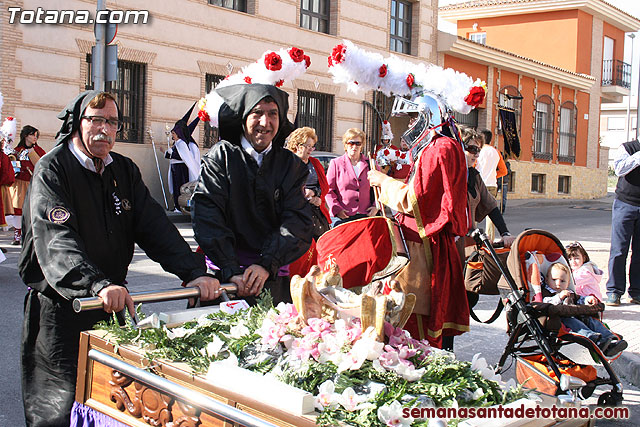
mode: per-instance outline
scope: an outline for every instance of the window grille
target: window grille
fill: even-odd
[[[211,148],[215,143],[219,141],[219,133],[218,128],[215,128],[210,125],[210,121],[204,124],[204,133],[203,148]],[[213,87],[223,80],[225,76],[212,74],[205,74],[205,94],[207,94],[211,91]]]
[[[562,103],[560,110],[559,140],[558,149],[558,161],[572,163],[576,160],[575,159],[576,129],[577,109],[574,103],[570,101]]]
[[[122,60],[118,60],[118,69],[116,81],[108,82],[105,83],[105,91],[110,92],[115,98],[122,115],[123,127],[116,135],[116,140],[121,142],[142,143],[144,139],[144,119],[146,88],[146,64]],[[87,75],[86,88],[93,89],[93,85],[91,65],[91,55],[87,55],[88,71]]]
[[[554,119],[554,101],[547,95],[543,95],[538,98],[536,102],[535,121],[534,146],[533,157],[539,159],[551,159],[553,155],[553,141]]]
[[[318,141],[316,145],[316,150],[332,152],[333,124],[333,112],[334,96],[327,94],[303,90],[298,90],[298,101],[297,124],[298,127],[308,126],[314,129],[318,137]]]

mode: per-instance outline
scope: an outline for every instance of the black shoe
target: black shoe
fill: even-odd
[[[611,337],[602,340],[600,341],[602,342],[598,343],[598,347],[602,350],[603,354],[608,347],[609,347],[612,342],[614,338],[614,336],[609,336]]]
[[[11,243],[11,245],[20,245],[20,240],[13,240]]]
[[[620,354],[623,351],[628,347],[628,343],[624,340],[620,340],[612,343],[610,345],[604,352],[605,356],[609,358],[613,358]]]
[[[2,253],[7,253],[7,250],[4,248],[0,248],[0,251],[2,251]]]
[[[619,306],[620,304],[620,295],[616,294],[609,294],[608,297],[605,302],[605,305],[610,306]]]

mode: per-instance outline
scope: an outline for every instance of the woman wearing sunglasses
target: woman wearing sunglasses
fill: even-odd
[[[331,160],[327,174],[329,189],[326,199],[334,226],[352,220],[375,215],[377,212],[371,192],[370,184],[367,175],[369,170],[368,159],[361,153],[367,137],[361,129],[351,128],[344,133],[343,140],[345,155]]]
[[[460,125],[460,129],[463,142],[468,170],[467,189],[467,198],[470,215],[473,221],[472,229],[477,227],[476,223],[482,221],[488,216],[495,225],[501,236],[505,246],[509,248],[511,244],[516,238],[511,236],[495,199],[489,192],[481,177],[479,172],[474,166],[477,160],[484,141],[483,137],[478,132],[471,128],[464,128]]]

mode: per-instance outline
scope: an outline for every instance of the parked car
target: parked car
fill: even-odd
[[[322,165],[326,174],[330,161],[334,158],[340,157],[340,155],[335,153],[323,151],[315,151],[311,153],[311,156],[319,160]]]

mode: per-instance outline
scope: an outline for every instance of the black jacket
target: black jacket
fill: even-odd
[[[41,159],[37,164],[23,211],[23,248],[19,261],[19,272],[26,285],[52,297],[59,295],[67,299],[94,296],[103,288],[111,283],[124,284],[136,242],[151,259],[161,264],[164,269],[187,282],[206,273],[203,257],[193,252],[170,221],[161,206],[151,197],[138,168],[130,159],[112,152],[113,161],[101,175],[84,168],[65,143],[61,143]]]

